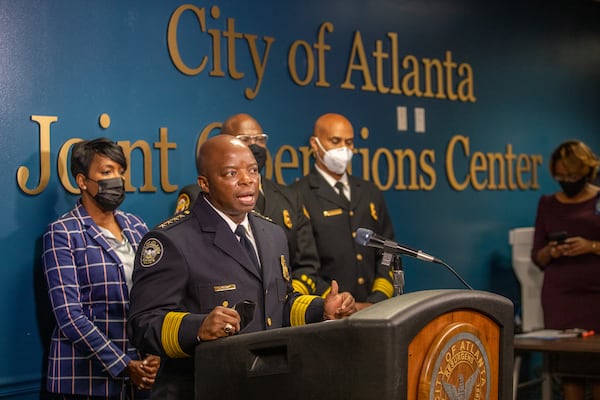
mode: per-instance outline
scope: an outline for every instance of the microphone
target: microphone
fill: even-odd
[[[371,230],[364,228],[357,228],[355,241],[360,245],[384,249],[386,248],[399,253],[411,256],[428,262],[432,262],[441,264],[442,262],[436,258],[420,250],[416,250],[386,239],[377,235]]]
[[[465,285],[468,289],[473,290],[473,289],[452,267],[441,260],[421,251],[410,248],[393,241],[389,240],[377,235],[371,230],[364,228],[357,228],[355,240],[360,245],[382,249],[386,252],[395,252],[407,255],[426,261],[443,265],[445,267]]]

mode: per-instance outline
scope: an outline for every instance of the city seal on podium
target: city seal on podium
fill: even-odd
[[[425,358],[419,387],[427,390],[419,390],[419,400],[490,400],[490,377],[491,371],[489,355],[490,351],[485,340],[480,339],[485,336],[473,325],[466,323],[456,323],[448,326],[437,335]]]

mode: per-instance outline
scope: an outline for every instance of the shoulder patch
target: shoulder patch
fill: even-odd
[[[140,262],[141,266],[146,268],[155,265],[162,258],[163,252],[163,245],[159,240],[154,238],[149,238],[144,244],[142,248],[140,258]]]
[[[267,221],[274,223],[274,222],[271,218],[264,215],[255,210],[252,210],[251,213],[256,216]]]
[[[179,213],[190,208],[191,200],[187,193],[181,193],[178,198],[177,200],[175,214]]]
[[[157,226],[158,229],[163,229],[179,222],[185,219],[186,219],[186,217],[190,215],[191,211],[189,210],[185,210],[180,213],[179,213],[172,217],[162,222],[162,223]]]

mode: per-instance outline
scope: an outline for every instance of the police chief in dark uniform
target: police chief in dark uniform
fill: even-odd
[[[219,134],[203,144],[198,155],[199,184],[203,193],[191,208],[164,222],[144,236],[136,256],[128,322],[128,332],[132,342],[140,349],[162,355],[163,361],[152,394],[155,399],[193,399],[194,373],[192,354],[195,346],[240,332],[245,333],[339,318],[349,315],[356,310],[353,297],[348,293],[338,293],[337,283],[332,283],[331,293],[325,298],[294,292],[290,280],[286,238],[280,226],[252,213],[258,194],[258,169],[256,161],[248,147],[237,138]],[[248,315],[239,306],[252,303],[255,309]],[[244,242],[251,248],[245,249]]]
[[[261,176],[259,196],[255,206],[255,210],[273,220],[277,224],[283,228],[288,240],[292,278],[292,283],[295,290],[303,294],[316,294],[320,295],[328,293],[329,283],[320,278],[318,271],[320,263],[310,221],[307,217],[300,195],[294,190]],[[263,171],[267,158],[267,149],[266,145],[268,138],[258,121],[248,114],[242,113],[231,116],[223,122],[221,133],[234,136],[246,143],[257,160],[259,171]],[[200,187],[196,184],[184,186],[180,192],[178,198],[176,212],[180,212],[190,207],[200,193]]]
[[[394,294],[392,269],[381,264],[379,252],[372,248],[360,245],[355,242],[356,229],[365,228],[393,241],[394,233],[391,219],[381,191],[372,183],[350,175],[345,171],[352,158],[354,133],[351,123],[343,116],[338,114],[325,114],[316,121],[313,135],[309,141],[316,161],[310,172],[292,185],[301,195],[309,214],[320,260],[320,276],[327,281],[337,280],[341,290],[350,291],[358,303],[359,308],[389,298]]]

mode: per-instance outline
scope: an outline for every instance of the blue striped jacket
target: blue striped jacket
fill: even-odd
[[[52,308],[56,322],[51,341],[48,360],[48,374],[47,387],[50,392],[57,393],[108,397],[121,396],[125,389],[125,380],[121,375],[131,359],[139,359],[137,352],[127,340],[126,326],[129,298],[125,275],[121,261],[79,200],[74,208],[49,225],[43,237],[43,247],[42,262]],[[137,216],[117,210],[114,214],[123,233],[136,251],[143,235],[148,231],[146,224]]]

